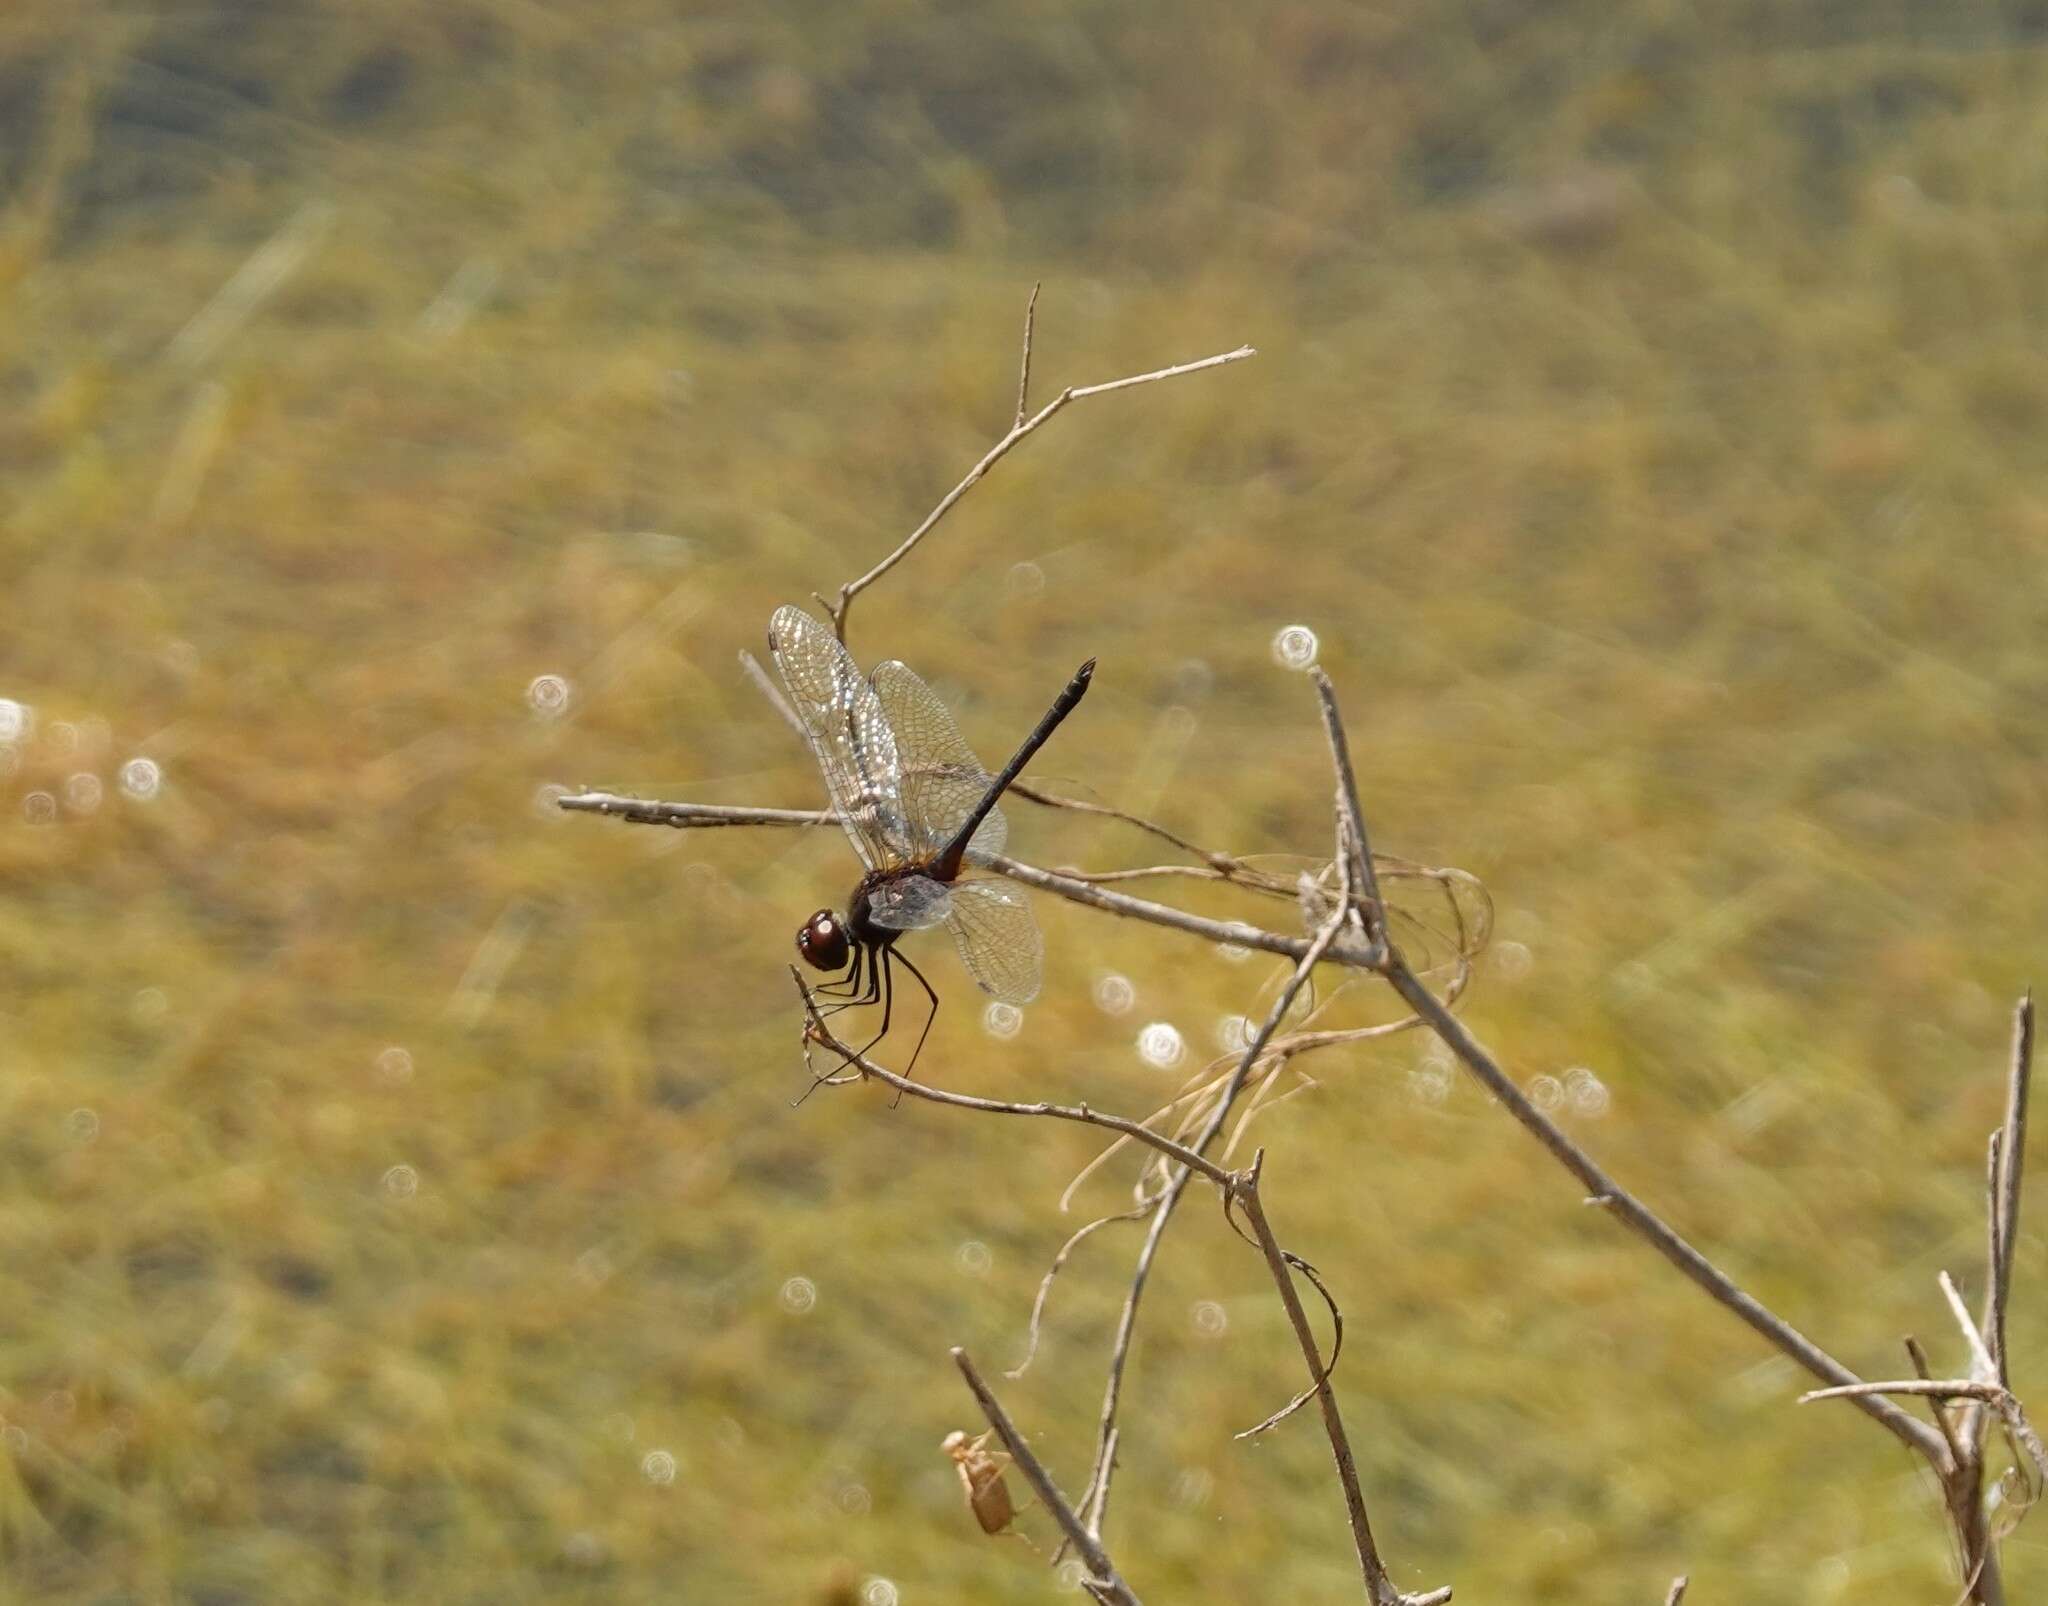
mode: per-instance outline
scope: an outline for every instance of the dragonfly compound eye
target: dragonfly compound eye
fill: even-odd
[[[844,969],[849,959],[849,941],[843,924],[830,909],[821,909],[814,914],[798,932],[796,941],[801,957],[810,965],[821,970],[835,971]]]

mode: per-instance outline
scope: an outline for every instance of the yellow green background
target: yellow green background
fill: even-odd
[[[1008,424],[1024,295],[1039,280],[1038,393],[1255,343],[1255,362],[1078,406],[1008,459],[851,619],[859,657],[903,656],[945,692],[984,760],[998,759],[1084,655],[1102,668],[1039,770],[1235,851],[1324,852],[1329,785],[1309,683],[1273,662],[1276,630],[1310,625],[1346,705],[1378,846],[1482,875],[1500,924],[1464,1016],[1522,1080],[1590,1068],[1610,1101],[1572,1129],[1747,1286],[1866,1376],[1897,1373],[1905,1331],[1960,1366],[1934,1274],[1979,1282],[1983,1138],[1997,1118],[2010,1002],[2041,969],[2048,819],[2047,77],[2034,4],[997,3],[701,7],[636,0],[21,2],[0,21],[0,692],[35,715],[0,769],[0,1539],[10,1598],[71,1602],[676,1601],[1041,1601],[1047,1552],[975,1532],[938,1440],[974,1418],[945,1349],[1011,1364],[1087,1134],[801,1089],[790,934],[854,878],[837,833],[674,833],[558,814],[550,786],[811,807],[816,775],[737,666],[776,604],[834,588],[891,547]],[[1435,1104],[1418,1039],[1310,1061],[1321,1088],[1261,1120],[1272,1218],[1347,1309],[1341,1390],[1380,1536],[1401,1582],[1473,1601],[1647,1602],[1684,1570],[1703,1603],[1952,1599],[1935,1491],[1894,1442],[1843,1406],[1793,1406],[1802,1379],[1618,1228],[1467,1082]],[[1131,1367],[1110,1545],[1148,1601],[1359,1599],[1326,1447],[1312,1419],[1233,1441],[1298,1386],[1300,1363],[1261,1264],[1197,1193],[1168,1238]],[[1005,1041],[937,939],[920,949],[947,1000],[919,1072],[959,1089],[1144,1111],[1175,1083],[1134,1051],[1140,1025],[1172,1021],[1198,1060],[1271,977],[1196,942],[1042,900],[1047,990]],[[1110,1326],[1136,1243],[1097,1235],[1064,1277],[1034,1369],[1004,1393],[1068,1488],[1084,1481]],[[1151,855],[1127,829],[1016,807],[1024,856],[1103,869]],[[2037,1213],[2023,1227],[2012,1330],[2023,1395],[2048,1337]],[[2005,1549],[2013,1599],[2046,1574],[2032,1524]],[[1128,1016],[1092,1002],[1106,971],[1135,984]],[[538,675],[570,684],[557,718],[527,701]],[[1110,1172],[1077,1208],[1117,1208],[1129,1176]],[[119,784],[135,756],[161,766],[153,797]]]

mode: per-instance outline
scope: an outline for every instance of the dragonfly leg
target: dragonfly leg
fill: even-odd
[[[843,1000],[816,1011],[821,1021],[846,1009],[871,1005],[878,1000],[879,966],[867,945],[856,945],[847,973],[834,981],[808,990],[813,998],[822,995]],[[851,1055],[843,1050],[839,1061],[822,1075],[813,1072],[812,1084],[792,1103],[792,1108],[800,1106],[818,1087],[833,1082],[850,1062]]]
[[[847,973],[833,981],[811,989],[814,996],[823,996],[845,1000],[819,1013],[828,1016],[848,1007],[864,1002],[873,1002],[872,998],[863,999],[860,995],[863,987],[863,965],[869,950],[863,945],[855,945]]]
[[[894,956],[917,982],[929,1001],[931,1007],[911,1059],[903,1074],[907,1077],[914,1068],[936,1016],[938,1001],[935,993],[916,966],[905,956],[898,954]]]
[[[844,1063],[849,1063],[866,1055],[885,1038],[889,1030],[893,997],[893,973],[890,962],[893,949],[879,946],[871,957],[871,996],[861,1001],[870,1004],[879,1001],[883,1011],[882,1021],[878,1032],[863,1046],[849,1055]]]

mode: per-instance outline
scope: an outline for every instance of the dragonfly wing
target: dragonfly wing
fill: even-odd
[[[1043,967],[1043,941],[1023,889],[1009,883],[992,880],[969,880],[953,884],[950,922],[963,963],[982,990],[1001,1001],[1017,1005],[1027,1004],[1039,994]]]
[[[902,826],[901,767],[890,721],[873,687],[832,631],[798,608],[784,605],[770,618],[769,649],[824,779],[835,810],[862,860],[873,870],[908,861]]]
[[[992,783],[992,776],[984,769],[965,740],[949,710],[922,678],[900,661],[890,660],[876,667],[870,680],[896,738],[900,766],[902,811],[916,858],[928,858],[946,847]],[[1002,852],[1008,828],[999,807],[990,811],[969,842],[969,852],[979,858]]]
[[[886,929],[904,931],[924,929],[942,923],[952,912],[952,895],[948,886],[926,876],[910,875],[886,882],[870,892],[867,916],[872,923]]]

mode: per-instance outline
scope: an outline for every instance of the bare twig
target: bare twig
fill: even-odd
[[[964,1348],[954,1347],[950,1353],[991,1426],[1002,1440],[1018,1468],[1048,1511],[1052,1512],[1070,1542],[1077,1548],[1092,1573],[1087,1585],[1098,1600],[1118,1606],[1139,1606],[1138,1598],[1124,1582],[1097,1537],[1085,1527],[981,1376]]]
[[[1332,1321],[1333,1332],[1331,1353],[1319,1371],[1313,1374],[1311,1383],[1283,1406],[1252,1427],[1235,1433],[1235,1439],[1246,1440],[1264,1434],[1284,1422],[1310,1400],[1317,1398],[1321,1383],[1333,1375],[1343,1351],[1344,1322],[1341,1308],[1316,1268],[1304,1259],[1282,1249],[1281,1254],[1287,1267],[1304,1275],[1324,1302]],[[1261,1239],[1238,1225],[1234,1214],[1243,1182],[1241,1175],[1238,1186],[1224,1196],[1224,1215],[1233,1231],[1255,1248],[1262,1248]],[[1263,1150],[1255,1151],[1253,1171],[1262,1170]]]
[[[1827,1384],[1857,1383],[1861,1378],[1739,1287],[1711,1261],[1595,1163],[1585,1151],[1536,1108],[1490,1054],[1394,954],[1386,972],[1393,986],[1476,1078],[1593,1196],[1604,1198],[1609,1212],[1652,1246],[1690,1280],[1793,1360]],[[1943,1448],[1937,1432],[1879,1395],[1859,1397],[1858,1405],[1902,1441],[1938,1465]]]
[[[1976,1322],[1970,1315],[1960,1292],[1947,1270],[1938,1273],[1938,1284],[1971,1353],[1973,1369],[1980,1381],[1996,1383],[1997,1371],[1983,1335]]]
[[[1666,1596],[1665,1606],[1680,1606],[1689,1586],[1689,1576],[1681,1575],[1673,1579]]]
[[[1056,1279],[1073,1253],[1083,1241],[1105,1226],[1142,1219],[1150,1213],[1151,1205],[1147,1201],[1130,1210],[1095,1219],[1077,1230],[1062,1246],[1042,1279],[1034,1301],[1027,1332],[1026,1352],[1015,1367],[1006,1372],[1007,1379],[1016,1380],[1022,1377],[1035,1357],[1039,1341],[1044,1309]],[[1115,1141],[1120,1145],[1129,1140],[1121,1137]]]
[[[1965,1465],[1965,1453],[1947,1413],[1938,1401],[1930,1407],[1937,1428],[1943,1440],[1948,1459],[1946,1464],[1937,1464],[1937,1470],[1944,1479],[1953,1476]],[[1916,1337],[1908,1333],[1903,1341],[1918,1380],[1924,1382],[1930,1381],[1932,1377],[1926,1354]]]
[[[1397,951],[1387,950],[1382,970],[1400,995],[1495,1098],[1618,1219],[1629,1225],[1688,1277],[1781,1350],[1828,1384],[1847,1384],[1862,1380],[1735,1284],[1709,1260],[1613,1178],[1531,1102],[1482,1045],[1408,967]],[[1316,679],[1351,837],[1352,858],[1370,870],[1371,856],[1342,722],[1326,677]],[[1886,1398],[1859,1396],[1857,1404],[1915,1450],[1936,1461],[1943,1448],[1938,1434]]]
[[[807,1016],[806,1038],[839,1057],[843,1065],[886,1084],[899,1093],[946,1106],[996,1114],[1060,1119],[1112,1130],[1155,1149],[1171,1161],[1224,1187],[1232,1174],[1195,1150],[1153,1131],[1137,1121],[1092,1109],[1086,1105],[1066,1106],[1042,1102],[1026,1104],[957,1093],[913,1081],[859,1054],[832,1034],[796,967],[789,968]]]
[[[1999,1256],[1995,1270],[1989,1338],[1998,1366],[1998,1379],[2009,1386],[2009,1362],[2005,1342],[2006,1312],[2010,1297],[2023,1176],[2034,1030],[2033,1002],[2030,991],[2022,996],[2014,1011],[2006,1112],[2002,1129],[1998,1186],[1993,1205]]]
[[[1106,1507],[1114,1463],[1104,1452],[1115,1429],[1123,1376],[1135,1328],[1137,1310],[1147,1278],[1167,1226],[1194,1171],[1184,1165],[1173,1173],[1158,1201],[1133,1274],[1113,1344],[1098,1432],[1097,1475],[1087,1495],[1088,1520],[1099,1533]],[[1223,1127],[1254,1063],[1258,1060],[1303,984],[1334,942],[1349,912],[1348,899],[1313,938],[1252,1041],[1248,1044],[1228,1085],[1191,1147],[1197,1155],[1205,1153]]]
[[[847,613],[854,598],[885,575],[929,534],[971,488],[1008,452],[1073,402],[1140,385],[1186,376],[1255,356],[1255,348],[1248,345],[1210,357],[1090,386],[1068,387],[1031,417],[1019,419],[934,508],[901,544],[865,573],[840,587],[837,601],[828,607],[835,634],[845,641]]]
[[[1971,1379],[1912,1379],[1868,1381],[1809,1391],[1798,1397],[1799,1404],[1831,1399],[1852,1398],[1873,1394],[1887,1394],[1952,1399],[1960,1398],[1995,1403],[2006,1392],[1999,1384]]]
[[[1024,322],[1017,407],[1012,427],[1023,425],[1027,414],[1036,302],[1041,288],[1040,283],[1034,283],[1028,299]]]
[[[1340,816],[1347,828],[1340,836],[1350,855],[1350,875],[1368,903],[1368,934],[1377,944],[1386,942],[1384,906],[1382,902],[1347,737],[1330,678],[1318,666],[1313,673],[1336,778]]]
[[[1311,938],[1270,931],[1244,921],[1219,921],[1160,904],[1103,889],[1074,878],[1000,856],[989,857],[986,867],[1032,888],[1112,914],[1147,922],[1213,942],[1230,943],[1298,960],[1311,946]],[[829,810],[808,810],[637,799],[605,792],[583,792],[556,800],[563,810],[604,815],[634,823],[693,828],[741,826],[811,826],[835,823],[837,816]],[[1353,943],[1328,945],[1323,952],[1331,962],[1369,969],[1377,958],[1372,950]]]
[[[1988,1405],[1999,1415],[2042,1477],[2048,1480],[2048,1450],[2030,1424],[2017,1397],[1999,1383],[1977,1379],[1953,1379],[1931,1380],[1919,1378],[1860,1383],[1811,1391],[1799,1397],[1799,1404],[1838,1398],[1856,1398],[1879,1393],[1908,1396],[1925,1396],[1937,1399],[1966,1399]]]
[[[999,856],[988,858],[987,867],[1020,883],[1102,911],[1155,924],[1215,942],[1230,943],[1299,960],[1313,944],[1309,938],[1271,932],[1243,921],[1229,922],[1213,920],[1102,888],[1073,878]],[[1373,968],[1378,956],[1370,948],[1354,943],[1326,943],[1323,952],[1333,962],[1361,968]]]
[[[2004,1128],[1997,1128],[1988,1135],[1986,1157],[1986,1207],[1987,1253],[1985,1296],[1979,1325],[1986,1337],[1988,1350],[1993,1359],[1995,1368],[2002,1372],[2003,1363],[2001,1331],[2005,1301],[2002,1292],[2003,1273],[2007,1262],[2003,1243],[2002,1168]]]
[[[1263,1163],[1262,1149],[1248,1168],[1235,1176],[1229,1192],[1255,1233],[1307,1365],[1321,1410],[1346,1503],[1355,1549],[1373,1606],[1398,1606],[1403,1597],[1389,1577],[1373,1537],[1353,1457],[1329,1376],[1331,1368],[1324,1364],[1290,1269],[1290,1256],[1279,1246],[1264,1212],[1259,1186]]]
[[[743,671],[776,711],[778,715],[796,734],[800,740],[807,740],[805,729],[800,719],[784,695],[751,652],[743,649],[737,655]]]
[[[631,823],[664,825],[680,828],[709,828],[735,826],[811,826],[836,823],[837,817],[831,810],[809,810],[637,799],[605,792],[585,792],[558,798],[557,805],[569,812],[587,812],[619,818]]]

